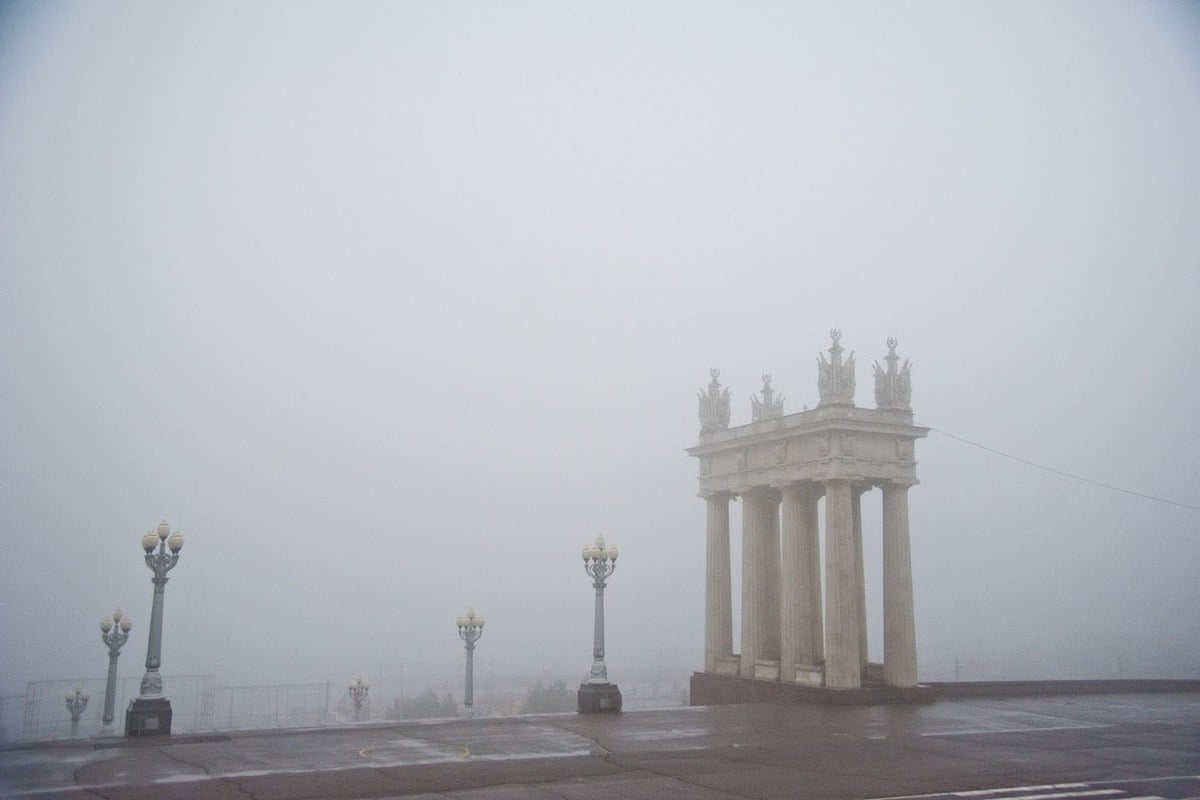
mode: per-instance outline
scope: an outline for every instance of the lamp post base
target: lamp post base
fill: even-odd
[[[578,713],[615,713],[620,712],[622,704],[622,697],[617,685],[610,683],[588,683],[581,683],[578,693]]]
[[[130,737],[139,736],[146,736],[169,735],[171,731],[172,715],[171,703],[165,698],[136,698],[130,704],[127,710],[125,721],[125,735]]]

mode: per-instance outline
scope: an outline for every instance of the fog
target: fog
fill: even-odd
[[[476,654],[478,677],[544,672],[577,681],[590,667],[593,594],[578,551],[599,533],[622,549],[607,595],[609,675],[661,668],[683,673],[703,666],[704,503],[696,497],[697,392],[715,366],[733,393],[733,425],[750,422],[750,396],[770,371],[790,413],[817,404],[815,359],[835,326],[858,359],[858,405],[874,408],[869,369],[893,335],[912,366],[915,422],[938,429],[917,444],[919,486],[909,492],[918,649],[921,678],[1200,676],[1200,126],[1200,13],[1195,5],[1151,3],[794,4],[790,3],[7,4],[0,12],[0,669],[0,692],[21,693],[29,680],[102,676],[106,661],[97,621],[118,604],[136,620],[120,673],[141,674],[152,590],[139,538],[164,517],[188,538],[166,590],[163,674],[212,674],[228,685],[335,679],[406,669],[410,686],[458,687],[464,655],[453,621],[472,605],[489,620]],[[881,656],[877,492],[866,503],[871,657]],[[1054,469],[1182,504],[1160,503],[1049,472],[964,444],[941,430]]]

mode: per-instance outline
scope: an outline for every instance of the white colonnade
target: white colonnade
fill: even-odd
[[[785,416],[765,374],[762,399],[753,398],[753,422],[729,429],[729,389],[721,389],[715,369],[708,392],[700,392],[701,443],[687,452],[700,459],[700,493],[706,503],[705,673],[849,689],[874,681],[897,687],[917,686],[917,670],[907,491],[916,481],[913,442],[929,431],[912,424],[908,363],[898,370],[895,341],[890,339],[886,370],[876,364],[876,410],[854,407],[854,356],[843,362],[838,332],[834,330],[830,361],[819,360],[820,403],[815,409]],[[862,494],[879,488],[882,494],[882,551],[884,652],[881,672],[867,663]],[[731,571],[730,503],[736,499],[742,504],[740,653],[734,650]],[[824,531],[818,526],[820,502],[824,504]],[[824,536],[824,583],[820,561],[822,532]]]

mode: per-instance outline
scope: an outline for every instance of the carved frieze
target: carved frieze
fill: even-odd
[[[781,397],[772,389],[770,375],[763,375],[763,390],[753,398],[754,421],[737,427],[729,427],[729,390],[721,386],[716,368],[710,371],[712,383],[698,394],[700,417],[703,430],[699,443],[687,451],[699,459],[700,491],[740,493],[765,486],[804,485],[817,486],[828,480],[847,480],[855,483],[916,482],[913,440],[924,437],[929,429],[913,425],[911,411],[898,412],[899,407],[863,408],[853,406],[854,362],[840,347],[840,332],[832,330],[832,345],[824,357],[819,358],[821,403],[817,408],[784,416]],[[907,402],[908,364],[894,355],[895,341],[890,339],[886,370],[881,362],[876,372],[877,401],[900,404]]]

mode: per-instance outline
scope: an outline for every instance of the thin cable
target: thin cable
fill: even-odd
[[[928,429],[966,444],[983,450],[1048,472],[1110,490],[1161,503],[1196,511],[1200,511],[1200,506],[1193,505],[1144,493],[1094,480],[1037,463],[967,439],[933,427]]]

